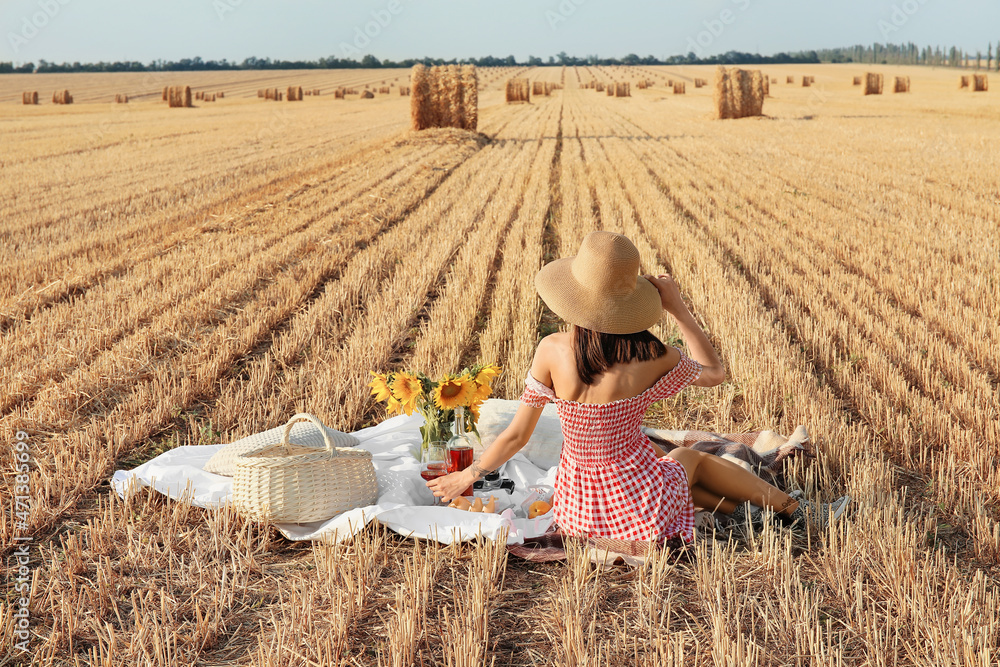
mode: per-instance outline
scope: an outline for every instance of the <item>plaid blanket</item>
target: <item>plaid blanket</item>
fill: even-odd
[[[781,489],[787,491],[783,469],[785,461],[796,456],[813,457],[806,428],[800,425],[790,437],[783,437],[770,430],[737,434],[722,434],[700,431],[677,431],[643,428],[651,441],[667,452],[679,447],[687,447],[725,458],[756,474]],[[678,537],[662,543],[568,536],[561,533],[556,526],[554,531],[540,537],[526,540],[523,544],[509,546],[508,551],[517,557],[536,562],[548,562],[566,559],[566,541],[577,540],[588,549],[594,562],[612,562],[620,558],[631,563],[639,562],[648,556],[653,548],[666,548],[679,560],[690,559],[692,551]],[[711,512],[701,511],[695,519],[698,532],[706,535],[714,531],[716,525],[726,525],[728,517],[715,515]]]

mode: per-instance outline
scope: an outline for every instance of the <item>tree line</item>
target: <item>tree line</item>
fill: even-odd
[[[1000,69],[1000,41],[995,54],[992,42],[988,45],[985,58],[981,50],[973,54],[956,47],[921,47],[915,44],[876,44],[765,55],[732,51],[708,57],[699,57],[692,52],[663,59],[650,55],[643,57],[633,53],[620,58],[605,58],[594,54],[585,57],[571,56],[563,52],[545,59],[529,55],[525,61],[518,61],[514,56],[459,59],[406,59],[398,61],[380,59],[370,54],[358,59],[331,56],[314,60],[274,60],[270,58],[249,57],[240,62],[226,60],[204,60],[199,57],[181,59],[177,61],[155,60],[145,64],[139,61],[83,63],[56,63],[43,60],[18,64],[0,61],[0,73],[101,72],[321,69],[347,69],[408,68],[419,63],[426,65],[473,64],[481,67],[562,65],[569,66],[610,66],[716,64],[728,65],[848,63],[871,64],[899,64]]]

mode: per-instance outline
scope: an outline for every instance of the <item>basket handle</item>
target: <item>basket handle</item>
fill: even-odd
[[[320,431],[325,442],[327,452],[334,453],[334,446],[324,425],[316,416],[308,413],[298,413],[291,418],[286,424],[284,428],[282,439],[280,444],[285,447],[289,446],[290,431],[294,423],[305,420],[311,421]]]

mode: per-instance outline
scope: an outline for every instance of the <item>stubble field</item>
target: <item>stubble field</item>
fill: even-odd
[[[407,84],[407,71],[351,71],[98,75],[6,75],[0,78],[0,434],[4,505],[0,533],[8,584],[0,601],[0,665],[17,662],[11,559],[18,534],[32,535],[31,659],[38,664],[469,665],[995,665],[1000,659],[1000,328],[1000,181],[998,94],[959,92],[954,70],[876,67],[887,75],[887,94],[865,97],[850,82],[864,66],[764,67],[775,79],[761,119],[711,120],[712,67],[480,70],[480,133],[444,129],[409,133],[409,99],[397,93],[334,101],[332,88]],[[545,261],[575,253],[584,235],[595,228],[623,232],[638,245],[646,273],[671,272],[728,366],[730,380],[711,390],[690,389],[649,415],[652,424],[724,432],[809,427],[817,457],[791,471],[809,498],[828,500],[850,492],[855,512],[829,532],[794,535],[778,528],[733,543],[701,542],[690,564],[657,557],[638,570],[619,565],[597,573],[579,553],[566,564],[525,564],[491,543],[446,547],[409,541],[374,526],[346,545],[291,543],[226,511],[206,511],[140,492],[122,502],[107,486],[111,475],[177,445],[222,442],[276,426],[304,410],[347,432],[382,418],[366,387],[368,371],[407,367],[445,373],[477,361],[501,363],[498,395],[517,399],[537,339],[558,326],[543,310],[530,278]],[[32,511],[25,527],[17,524],[14,444],[21,430],[30,446]],[[158,99],[161,86],[185,83],[226,97],[191,109],[169,109]],[[504,105],[502,86],[514,74],[564,86],[527,104]],[[296,103],[259,101],[256,89],[296,84],[324,92]],[[594,79],[633,81],[631,98],[616,98],[580,86]],[[889,93],[892,75],[910,75],[913,93]],[[52,89],[73,91],[72,107],[47,104]],[[19,94],[35,88],[44,104],[21,107]],[[667,79],[688,82],[685,96],[664,88]],[[809,89],[784,81],[816,76]],[[128,105],[109,104],[116,92],[130,95]],[[677,339],[665,320],[660,337]]]

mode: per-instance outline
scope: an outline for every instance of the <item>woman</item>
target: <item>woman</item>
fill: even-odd
[[[534,280],[541,299],[574,329],[545,337],[537,347],[518,410],[510,425],[470,468],[427,482],[434,495],[448,502],[487,472],[498,468],[526,444],[545,405],[549,400],[556,402],[565,440],[556,479],[555,519],[563,533],[632,540],[664,540],[678,535],[686,542],[693,540],[694,506],[731,513],[758,523],[764,508],[770,508],[795,524],[804,522],[807,508],[820,523],[841,513],[849,500],[846,496],[830,506],[799,501],[728,460],[682,447],[662,456],[640,429],[647,408],[690,385],[713,387],[725,380],[725,367],[686,307],[671,276],[638,276],[640,253],[625,236],[599,230],[586,236],[577,256],[557,260],[543,267]],[[648,329],[657,323],[664,309],[675,319],[693,358],[672,347],[665,347]]]

